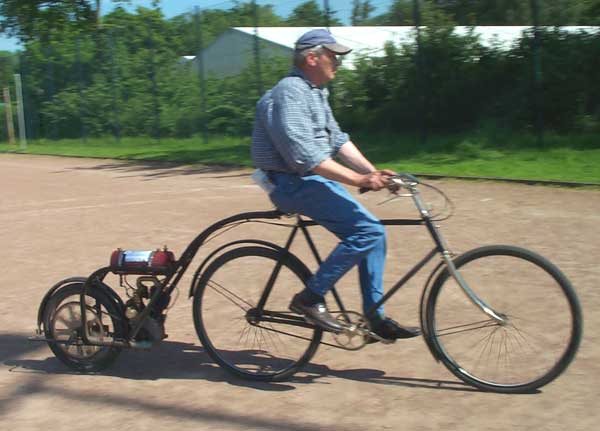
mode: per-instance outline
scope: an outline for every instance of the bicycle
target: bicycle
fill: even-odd
[[[46,294],[38,313],[38,336],[32,339],[47,342],[57,357],[70,367],[82,371],[97,371],[109,365],[123,348],[146,348],[164,338],[165,311],[172,293],[200,247],[213,238],[242,224],[255,222],[292,229],[283,246],[260,239],[242,239],[229,242],[211,251],[195,272],[189,294],[193,299],[193,314],[195,329],[205,350],[216,363],[235,376],[256,381],[282,381],[291,377],[310,361],[321,343],[351,351],[361,349],[374,340],[389,344],[370,330],[368,320],[360,313],[347,309],[335,287],[331,291],[337,308],[330,310],[347,328],[329,343],[322,340],[324,330],[287,309],[292,294],[302,289],[311,274],[307,266],[289,250],[298,233],[302,233],[318,264],[322,259],[308,229],[315,221],[273,210],[238,214],[215,223],[196,237],[176,262],[168,251],[127,261],[123,251],[114,251],[110,266],[99,269],[88,277],[67,279],[57,284]],[[436,223],[452,215],[452,203],[442,191],[407,174],[393,177],[390,184],[392,199],[411,197],[420,218],[380,220],[386,226],[425,226],[434,241],[434,248],[400,279],[366,315],[387,301],[438,254],[441,258],[426,281],[420,301],[420,320],[424,339],[433,357],[461,380],[482,390],[505,393],[531,392],[551,382],[564,372],[575,356],[582,336],[582,314],[578,299],[569,281],[553,263],[531,251],[510,245],[493,245],[476,248],[458,256],[450,251]],[[126,303],[102,280],[111,272],[123,278],[130,274],[139,276],[135,287],[125,283],[132,290]],[[434,215],[426,206],[418,189],[422,186],[431,188],[444,198],[444,211]],[[282,221],[287,217],[296,217],[293,223]],[[508,292],[516,288],[517,295]]]

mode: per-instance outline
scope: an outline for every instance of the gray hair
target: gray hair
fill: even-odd
[[[299,67],[303,66],[306,62],[307,55],[311,52],[319,56],[324,52],[325,48],[321,45],[317,45],[317,46],[294,52],[293,62],[294,66]]]

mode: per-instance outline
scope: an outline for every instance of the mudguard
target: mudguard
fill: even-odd
[[[285,255],[294,257],[291,253],[284,248],[280,246],[270,242],[259,240],[249,239],[247,240],[238,240],[223,245],[211,252],[202,262],[194,274],[190,288],[188,297],[191,298],[194,294],[199,280],[202,275],[203,271],[208,265],[212,261],[226,249],[238,244],[250,244],[261,245],[283,253]]]
[[[38,309],[37,320],[37,327],[40,332],[43,322],[43,317],[48,303],[53,295],[61,289],[74,284],[84,284],[88,277],[72,277],[60,281],[48,290],[41,302]],[[102,282],[98,281],[95,286],[108,296],[120,310],[124,310],[124,303],[117,293],[108,285]]]
[[[420,303],[420,324],[424,339],[432,355],[438,363],[440,361],[436,352],[431,345],[430,336],[427,330],[427,304],[429,301],[429,297],[432,284],[433,285],[432,281],[438,278],[440,271],[440,269],[444,267],[444,263],[440,262],[434,269],[429,276],[426,282],[421,296]]]

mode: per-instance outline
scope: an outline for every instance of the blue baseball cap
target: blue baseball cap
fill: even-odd
[[[339,55],[345,55],[352,51],[352,49],[337,42],[330,32],[324,29],[314,29],[316,30],[311,30],[302,35],[295,43],[295,50],[299,51],[315,47],[320,45],[333,52]]]

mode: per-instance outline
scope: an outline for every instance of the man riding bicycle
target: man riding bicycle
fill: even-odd
[[[354,266],[358,265],[365,314],[383,295],[383,277],[386,249],[386,233],[380,221],[363,207],[341,184],[378,190],[385,188],[393,171],[377,170],[340,128],[333,115],[328,102],[328,90],[323,86],[334,78],[342,56],[348,54],[352,49],[338,43],[328,31],[320,29],[309,31],[300,37],[295,44],[294,67],[291,73],[266,93],[258,102],[252,139],[252,156],[255,167],[265,172],[273,186],[268,196],[280,211],[305,215],[335,234],[341,241],[309,280],[305,289],[294,296],[289,308],[325,329],[334,332],[341,332],[345,327],[326,310],[324,296],[344,274]],[[388,340],[419,336],[419,328],[402,326],[385,316],[382,305],[373,315],[367,316],[372,332]],[[344,164],[336,162],[333,157],[340,159]]]

